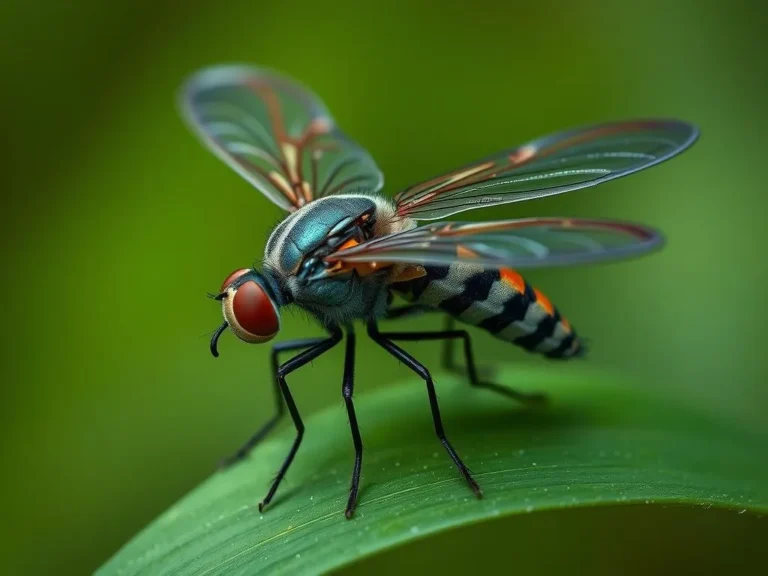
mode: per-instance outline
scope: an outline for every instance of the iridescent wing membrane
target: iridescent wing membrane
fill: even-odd
[[[502,152],[406,189],[396,197],[398,215],[418,220],[433,220],[471,209],[486,207],[557,194],[591,186],[630,174],[662,162],[688,148],[697,138],[698,130],[690,124],[674,120],[639,120],[600,125],[568,131],[544,137],[514,149]]]
[[[319,197],[335,194],[379,191],[384,180],[372,157],[339,130],[321,100],[301,85],[274,72],[241,66],[219,66],[197,73],[183,88],[181,102],[186,118],[214,152],[277,205],[290,212]],[[407,188],[396,196],[396,218],[434,220],[467,210],[526,200],[589,187],[653,166],[687,149],[699,136],[695,126],[675,120],[639,120],[587,127],[550,135]],[[530,267],[593,262],[643,253],[660,245],[660,235],[651,229],[621,222],[552,218],[476,224],[449,222],[437,223],[376,239],[329,255],[328,260],[353,263],[374,262],[401,262],[423,264],[443,264],[464,260],[488,266]]]
[[[526,200],[589,187],[639,171],[669,159],[689,147],[698,138],[698,130],[692,125],[674,120],[637,120],[577,129],[545,137],[506,152],[501,153],[406,189],[396,197],[397,217],[418,220],[433,220],[467,210]],[[345,263],[401,263],[443,265],[459,262],[469,262],[485,266],[522,268],[590,263],[639,255],[659,247],[663,242],[660,234],[651,228],[617,221],[563,218],[544,218],[480,223],[439,222],[383,237],[332,254],[328,260]]]
[[[448,265],[459,261],[494,268],[511,267],[524,268],[592,263],[640,255],[661,246],[663,239],[658,232],[648,227],[611,220],[556,218],[533,218],[519,220],[488,222],[447,222],[433,223],[373,240],[330,255],[328,260],[351,264],[362,263],[405,263],[421,265]]]
[[[204,70],[192,77],[182,89],[181,104],[185,117],[211,150],[277,205],[288,211],[294,211],[313,199],[328,195],[358,191],[377,192],[383,184],[382,174],[369,154],[340,131],[320,99],[310,91],[294,81],[273,72],[242,66],[220,66]]]

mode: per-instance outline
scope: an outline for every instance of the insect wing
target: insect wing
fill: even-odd
[[[340,131],[320,99],[297,82],[270,71],[240,66],[219,66],[200,71],[187,82],[181,93],[181,107],[187,120],[211,150],[277,205],[288,211],[293,211],[318,197],[360,190],[375,192],[383,185],[382,174],[369,154]]]
[[[404,263],[418,265],[447,265],[459,262],[465,262],[493,268],[525,268],[593,263],[637,256],[658,248],[663,244],[662,236],[655,230],[641,225],[611,220],[560,218],[534,218],[515,220],[478,223],[474,222],[438,222],[380,238],[331,254],[326,260],[353,265],[359,263]]]
[[[687,123],[674,120],[639,120],[606,124],[563,132],[544,137],[514,149],[503,152],[408,188],[396,196],[397,211],[400,216],[420,220],[433,220],[443,218],[462,211],[537,198],[593,186],[653,166],[678,154],[693,144],[698,136],[697,128]]]

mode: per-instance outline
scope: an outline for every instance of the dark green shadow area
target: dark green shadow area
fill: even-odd
[[[397,574],[470,574],[478,570],[493,570],[498,573],[594,575],[723,574],[758,573],[765,569],[764,545],[768,540],[768,519],[751,514],[712,508],[645,506],[638,505],[552,511],[510,517],[452,530],[398,547],[334,572],[336,576],[359,574],[370,576]]]
[[[625,556],[623,539],[669,546],[676,540],[686,542],[698,531],[721,547],[699,547],[701,555],[717,552],[726,562],[726,549],[746,545],[767,530],[752,517],[768,511],[768,465],[765,460],[765,437],[745,434],[658,397],[654,398],[620,380],[575,368],[507,370],[498,375],[498,381],[523,383],[526,390],[549,390],[554,400],[546,409],[526,409],[488,391],[472,389],[459,378],[439,376],[438,385],[447,432],[486,492],[483,500],[476,500],[456,472],[433,433],[424,386],[419,380],[360,397],[356,406],[366,449],[359,509],[351,522],[342,517],[352,463],[352,449],[345,411],[339,404],[308,419],[305,441],[286,482],[270,508],[261,515],[256,507],[293,438],[289,428],[256,450],[245,463],[210,478],[131,541],[98,572],[101,576],[144,574],[312,574],[332,570],[390,549],[385,559],[395,565],[416,557],[413,550],[401,556],[394,549],[400,545],[425,546],[425,560],[454,550],[471,567],[472,550],[486,550],[487,561],[515,560],[518,536],[524,543],[527,562],[559,562],[555,555],[574,561],[605,538],[606,559],[593,559],[596,569],[608,569]],[[423,538],[443,531],[436,541]],[[504,533],[495,530],[503,517]],[[505,534],[501,543],[492,535]]]

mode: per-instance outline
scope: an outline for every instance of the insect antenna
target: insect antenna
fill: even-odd
[[[218,330],[218,326],[216,329],[207,331],[204,333],[198,335],[197,338],[209,338]]]

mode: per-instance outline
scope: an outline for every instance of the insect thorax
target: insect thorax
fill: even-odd
[[[393,224],[394,209],[389,201],[380,196],[352,195],[339,195],[317,199],[293,213],[277,226],[268,240],[265,255],[265,266],[280,282],[294,303],[314,314],[324,325],[337,325],[354,320],[382,316],[386,309],[389,272],[385,270],[362,277],[355,274],[332,276],[312,280],[312,275],[321,268],[323,257],[340,247],[352,231],[364,235],[358,241],[387,234],[408,223]]]

